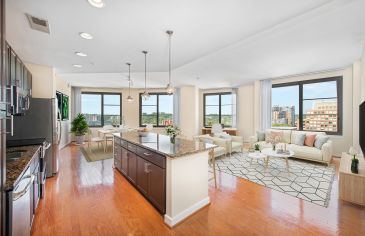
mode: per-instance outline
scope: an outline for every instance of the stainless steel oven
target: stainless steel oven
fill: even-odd
[[[45,188],[47,174],[46,176],[47,171],[46,168],[47,166],[45,156],[46,158],[46,151],[50,148],[51,144],[46,141],[44,141],[41,150],[42,148],[41,152],[39,168],[40,169],[38,178],[39,182],[40,192],[40,198],[44,198],[45,194]]]

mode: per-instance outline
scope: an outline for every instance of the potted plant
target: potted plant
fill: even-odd
[[[180,134],[181,132],[180,128],[176,126],[170,125],[166,127],[166,133],[169,137],[170,135],[170,141],[171,143],[175,143],[175,140],[176,136]]]
[[[353,156],[351,163],[351,172],[357,174],[358,174],[358,167],[359,161],[356,157],[358,153],[356,149],[353,147],[351,147],[349,151],[349,154]]]
[[[260,152],[260,145],[259,144],[255,144],[254,147],[255,152]]]
[[[72,133],[75,135],[77,144],[83,144],[85,135],[88,131],[88,127],[89,128],[84,115],[79,113],[74,119],[71,124],[72,125],[71,129],[71,133]]]

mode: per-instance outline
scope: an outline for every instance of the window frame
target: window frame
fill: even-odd
[[[305,80],[293,82],[274,84],[273,83],[272,88],[277,88],[282,87],[293,86],[297,85],[299,90],[299,116],[298,120],[299,124],[299,131],[314,132],[324,132],[328,135],[343,135],[343,76],[336,76],[334,77],[330,77],[317,79]],[[303,86],[307,84],[312,84],[324,82],[329,82],[336,81],[337,97],[337,132],[331,131],[309,130],[303,130],[303,106],[303,102],[307,100],[320,100],[321,98],[304,99],[303,96]],[[322,98],[323,99],[331,99],[329,98]],[[276,127],[275,127],[275,129],[281,129]]]
[[[101,125],[89,126],[90,127],[103,127],[104,125],[104,95],[119,95],[120,97],[120,121],[119,125],[121,125],[122,119],[122,93],[104,92],[90,92],[86,91],[81,93],[82,95],[85,94],[97,95],[101,95]]]
[[[159,125],[160,121],[159,123],[159,97],[160,95],[164,95],[173,96],[163,92],[155,92],[153,93],[149,93],[149,95],[155,95],[157,96],[156,101],[156,105],[157,111],[156,109],[157,115],[157,125],[154,125],[152,126],[160,128],[167,127],[166,125]],[[142,95],[144,93],[139,93],[139,127],[146,127],[146,125],[143,125],[142,122],[142,104],[143,100]],[[174,117],[174,106],[172,113],[173,117]],[[174,103],[173,102],[173,107],[174,105]]]
[[[219,122],[221,125],[222,121],[222,110],[222,100],[221,96],[224,95],[232,95],[232,92],[220,92],[216,93],[204,93],[203,96],[203,124],[204,128],[210,128],[213,126],[208,126],[206,123],[206,97],[208,96],[212,96],[219,95],[219,106],[218,104],[219,110],[219,115],[218,113],[219,118]],[[228,126],[224,125],[224,127],[232,128],[232,125]],[[233,107],[233,104],[229,104],[232,105]],[[232,115],[233,117],[233,114]]]

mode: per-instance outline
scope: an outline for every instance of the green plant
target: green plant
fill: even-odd
[[[74,119],[71,124],[72,125],[71,130],[72,133],[76,135],[74,136],[82,136],[86,134],[89,128],[87,123],[86,120],[85,116],[83,114],[79,113]]]
[[[255,152],[256,151],[260,151],[260,145],[259,144],[255,144],[254,147]]]
[[[166,130],[166,134],[171,137],[174,137],[180,134],[181,132],[180,128],[177,126],[170,125],[168,126],[167,126],[165,130]]]

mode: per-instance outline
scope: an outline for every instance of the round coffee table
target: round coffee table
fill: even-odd
[[[264,154],[267,155],[267,162],[268,162],[270,157],[273,158],[278,158],[285,159],[286,163],[286,167],[288,174],[289,172],[289,167],[288,158],[294,156],[294,152],[288,149],[289,153],[278,153],[277,150],[272,150],[272,148],[266,148],[262,150],[263,155]]]
[[[254,159],[258,160],[256,159],[264,159],[265,163],[265,170],[267,167],[268,162],[267,157],[267,155],[263,153],[259,152],[252,152],[248,154],[248,157],[251,158],[250,163],[251,166],[252,164],[252,160]]]

